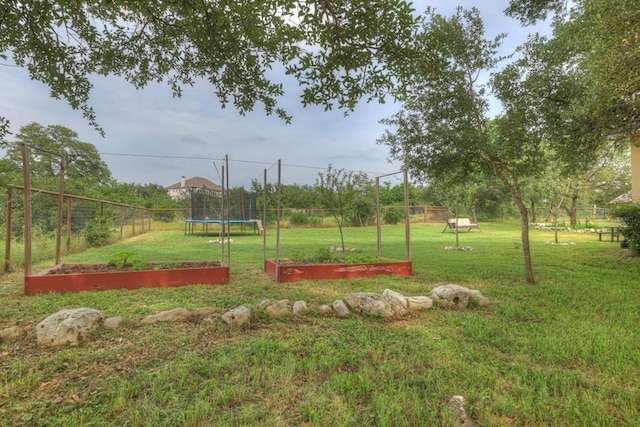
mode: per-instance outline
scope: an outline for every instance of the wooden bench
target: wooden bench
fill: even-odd
[[[449,229],[453,230],[458,229],[467,229],[469,232],[472,228],[481,229],[477,223],[473,222],[468,218],[453,218],[448,220],[443,232],[447,231]]]
[[[610,241],[613,242],[615,241],[618,242],[620,241],[620,231],[618,226],[609,226],[596,231],[597,232],[599,237],[599,241],[602,241],[602,237],[603,235],[608,236],[610,237]]]

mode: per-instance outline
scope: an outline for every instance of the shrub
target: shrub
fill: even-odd
[[[84,231],[84,235],[87,246],[92,247],[97,247],[104,246],[110,243],[112,231],[108,225],[96,217],[87,222]]]
[[[383,219],[385,224],[397,224],[403,221],[404,217],[404,211],[399,208],[392,208],[385,211],[383,215]]]
[[[332,254],[330,249],[328,248],[319,248],[317,251],[315,259],[316,259],[318,263],[332,263],[334,260],[333,254]]]
[[[357,227],[362,227],[368,225],[374,221],[375,217],[375,204],[370,200],[364,197],[360,197],[354,201],[351,214],[349,218],[349,222],[352,226]]]
[[[612,211],[612,216],[619,217],[624,224],[620,229],[628,243],[631,250],[640,256],[640,204],[626,204],[617,206]]]
[[[289,223],[294,226],[298,226],[307,225],[309,222],[309,216],[302,212],[294,212],[289,215]]]

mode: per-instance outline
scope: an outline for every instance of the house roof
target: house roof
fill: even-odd
[[[216,184],[209,180],[205,178],[199,177],[194,177],[187,179],[185,179],[185,183],[183,187],[181,181],[180,181],[165,188],[168,190],[172,189],[191,188],[205,188],[209,189],[213,191],[223,191],[222,186]]]
[[[608,202],[610,204],[627,203],[631,203],[632,201],[632,191],[629,191],[625,193],[621,195]]]

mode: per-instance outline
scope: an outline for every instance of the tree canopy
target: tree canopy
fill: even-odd
[[[109,168],[102,160],[95,146],[86,142],[79,141],[77,133],[70,129],[59,125],[44,126],[38,123],[33,122],[21,128],[15,139],[15,143],[8,146],[5,157],[0,160],[0,172],[3,176],[3,182],[16,184],[22,182],[22,159],[20,144],[25,143],[29,145],[29,159],[31,175],[34,184],[46,189],[57,189],[57,181],[60,171],[61,160],[64,159],[64,168],[66,185],[76,189],[89,189],[97,185],[111,184],[113,180]]]
[[[560,0],[511,0],[507,13],[520,19],[524,24],[531,24],[551,13],[556,15],[553,42],[565,46],[565,54],[556,58],[563,63],[564,72],[578,72],[586,90],[583,95],[574,101],[573,108],[583,124],[584,135],[595,136],[602,142],[611,137],[620,137],[621,142],[625,138],[638,132],[640,125],[640,69],[637,65],[640,61],[640,17],[637,0],[578,0],[571,2]],[[578,139],[575,146],[586,145],[584,140]]]
[[[290,115],[278,105],[278,99],[284,94],[283,81],[274,77],[274,67],[294,78],[302,89],[301,103],[353,109],[360,99],[383,99],[395,84],[412,55],[410,45],[417,21],[410,3],[402,0],[356,0],[194,1],[172,0],[157,2],[119,0],[95,2],[67,0],[50,1],[30,0],[5,0],[0,6],[0,57],[27,69],[31,77],[50,86],[52,97],[65,99],[72,108],[81,110],[90,123],[99,128],[98,121],[90,104],[91,80],[97,75],[120,76],[139,89],[153,82],[167,82],[175,96],[180,96],[183,87],[194,85],[202,78],[208,81],[222,106],[233,105],[241,114],[251,110],[260,102],[268,114],[275,113],[287,121]],[[0,131],[7,131],[6,118],[0,118]]]

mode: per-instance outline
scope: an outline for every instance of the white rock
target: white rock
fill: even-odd
[[[344,317],[348,317],[350,314],[349,310],[345,304],[343,300],[337,300],[332,303],[332,307],[338,316],[344,318]]]
[[[301,315],[306,313],[310,310],[309,309],[305,301],[297,301],[293,303],[292,311],[294,315]]]
[[[120,327],[123,321],[124,320],[122,316],[113,316],[115,317],[110,317],[104,320],[104,327],[112,329],[116,329]]]
[[[433,300],[426,296],[415,296],[406,298],[407,302],[407,309],[410,311],[420,311],[430,309],[433,305]]]
[[[182,322],[187,321],[194,315],[190,310],[183,308],[177,308],[170,310],[165,311],[152,315],[146,316],[142,321],[143,324],[151,324],[159,322]]]
[[[36,328],[37,343],[45,345],[49,345],[78,344],[80,339],[86,337],[89,333],[102,325],[104,318],[101,311],[95,309],[85,308],[80,308],[76,309],[69,309],[63,310],[51,315],[39,323]]]
[[[275,318],[284,317],[292,314],[292,306],[290,300],[282,300],[277,302],[266,307],[265,312],[270,316]]]
[[[221,316],[221,318],[224,322],[230,326],[235,327],[245,327],[249,325],[251,317],[250,309],[242,305],[240,306],[228,311]]]

